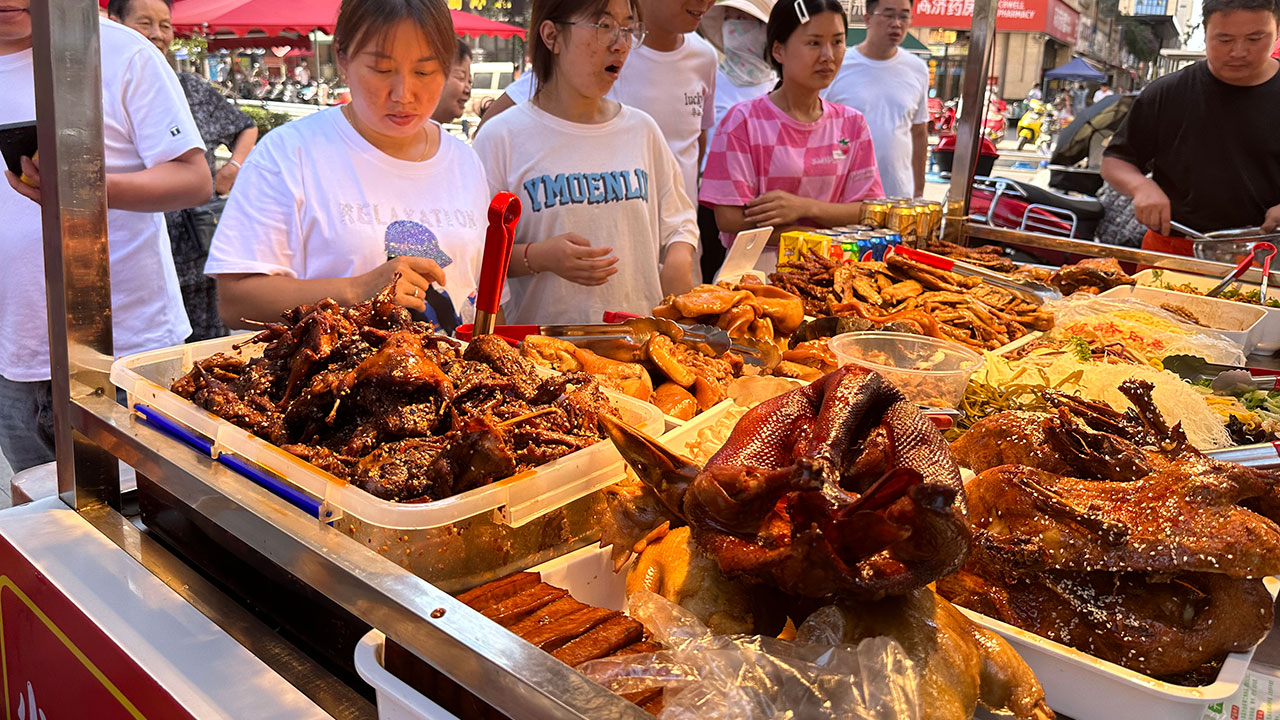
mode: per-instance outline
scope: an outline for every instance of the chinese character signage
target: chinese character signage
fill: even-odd
[[[1075,44],[1078,13],[1060,0],[998,0],[996,26],[1000,31],[1044,32],[1069,44]],[[972,26],[973,0],[918,0],[915,6],[912,22],[914,27],[929,28],[968,29]]]

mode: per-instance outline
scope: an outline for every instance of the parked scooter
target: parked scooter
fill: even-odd
[[[1053,107],[1038,100],[1030,100],[1028,109],[1018,121],[1017,131],[1019,140],[1017,150],[1021,151],[1029,143],[1035,146],[1043,154],[1047,155],[1050,147],[1054,117]]]
[[[1068,195],[1028,183],[1000,177],[980,177],[975,178],[970,207],[972,215],[992,226],[1080,239],[1092,239],[1104,214],[1102,204],[1096,198]]]
[[[987,105],[987,110],[983,125],[983,135],[992,142],[997,144],[1003,139],[1006,129],[1006,123],[1004,115],[1008,104],[1003,100],[994,97]]]
[[[951,134],[955,132],[957,100],[951,100],[944,102],[934,98],[929,100],[929,111],[928,130],[930,134],[939,135]]]

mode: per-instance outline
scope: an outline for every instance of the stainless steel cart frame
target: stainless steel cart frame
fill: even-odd
[[[497,709],[517,718],[646,719],[646,713],[479,615],[436,588],[232,472],[142,424],[117,402],[107,373],[113,356],[101,103],[101,74],[96,4],[78,0],[32,0],[32,13],[39,143],[42,151],[43,225],[59,495],[68,505],[336,718],[367,718],[372,711],[368,703],[336,682],[314,662],[269,631],[259,622],[122,516],[116,458],[155,481],[212,524],[241,539],[265,557],[410,650]],[[994,37],[995,0],[975,0],[973,30],[964,83],[965,107],[981,108]],[[979,145],[980,111],[961,117],[952,197],[964,198],[958,221],[966,218]],[[962,236],[1096,255],[1097,244],[963,223]],[[1227,273],[1225,264],[1119,248],[1107,248],[1116,258],[1206,274]]]
[[[648,714],[488,620],[440,590],[242,478],[142,424],[117,402],[107,373],[113,356],[103,145],[98,4],[79,0],[33,0],[31,6],[39,144],[41,149],[45,265],[60,498],[336,718],[367,718],[373,710],[367,701],[346,690],[310,659],[264,629],[263,625],[138,529],[121,514],[117,457],[180,499],[202,518],[244,541],[266,558],[387,635],[502,712],[517,718],[647,718]]]

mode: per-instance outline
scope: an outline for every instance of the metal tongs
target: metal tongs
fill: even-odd
[[[1263,255],[1262,266],[1262,279],[1260,289],[1260,301],[1265,303],[1269,283],[1271,262],[1277,251],[1277,247],[1270,242],[1263,241],[1255,243],[1247,256],[1240,261],[1236,267],[1218,284],[1206,293],[1205,297],[1217,297],[1250,268],[1259,255]]]
[[[1224,392],[1236,387],[1242,386],[1269,391],[1280,389],[1280,371],[1258,368],[1242,367],[1211,363],[1195,355],[1180,354],[1168,356],[1161,361],[1164,368],[1176,374],[1183,379],[1192,382],[1207,380],[1211,381],[1211,389]]]
[[[980,277],[990,284],[1001,288],[1038,305],[1050,300],[1058,300],[1063,298],[1062,293],[1054,287],[1025,278],[1017,278],[932,253],[902,246],[891,247],[893,253],[900,253],[906,258],[933,268],[962,275]]]
[[[510,325],[494,326],[491,332],[515,344],[532,335],[556,337],[605,357],[623,362],[635,362],[641,360],[644,346],[654,334],[660,334],[709,356],[718,357],[728,351],[738,352],[746,363],[769,370],[777,366],[782,357],[777,347],[769,343],[759,343],[746,338],[734,342],[723,330],[704,325],[683,326],[666,319],[636,316],[612,323],[565,325]],[[456,334],[460,339],[469,340],[474,330],[470,325],[461,325]]]

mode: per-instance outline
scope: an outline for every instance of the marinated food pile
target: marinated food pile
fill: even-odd
[[[795,263],[783,263],[769,280],[803,298],[806,312],[816,316],[855,316],[870,322],[877,329],[891,323],[899,323],[914,332],[984,350],[996,349],[1033,331],[1050,329],[1054,317],[1026,299],[976,278],[926,266],[897,253],[886,255],[884,262],[871,261],[842,264],[809,252]]]
[[[624,361],[602,356],[588,349],[579,347],[561,338],[533,335],[524,338],[520,347],[522,354],[533,363],[561,372],[586,372],[605,386],[657,406],[668,416],[686,420],[724,400],[731,380],[742,375],[743,359],[731,351],[717,357],[709,356],[661,334],[654,334],[642,345],[627,353],[634,353],[633,361]]]
[[[453,340],[434,334],[430,324],[413,320],[408,311],[394,302],[393,284],[368,301],[345,309],[331,299],[297,307],[244,343],[267,343],[261,356],[250,361],[220,353],[199,362],[171,386],[174,393],[382,499],[405,502],[438,500],[496,481],[554,460],[600,441],[597,416],[615,412],[597,383],[587,375],[571,373],[541,379],[515,349],[494,336],[479,337],[464,350]]]

